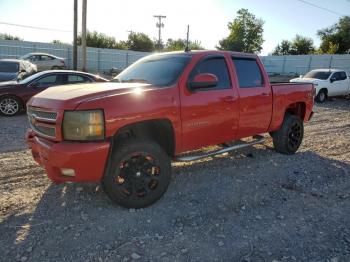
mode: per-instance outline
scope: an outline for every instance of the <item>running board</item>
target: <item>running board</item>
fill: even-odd
[[[227,147],[223,148],[219,150],[207,153],[202,155],[190,156],[179,157],[175,158],[175,161],[183,162],[187,162],[194,161],[208,157],[209,157],[225,153],[239,149],[254,145],[263,143],[265,140],[266,139],[262,136],[258,135],[259,136],[253,136],[254,140],[253,141],[240,144]]]

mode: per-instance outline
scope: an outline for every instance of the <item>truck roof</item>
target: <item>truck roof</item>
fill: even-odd
[[[246,53],[230,51],[212,50],[192,50],[187,52],[185,51],[176,51],[161,53],[154,53],[154,55],[175,55],[179,54],[180,55],[184,55],[189,54],[187,55],[201,54],[206,53],[204,54],[213,55],[220,54],[222,55],[227,54],[240,57],[255,58],[259,57],[258,56],[258,55],[251,53]]]
[[[345,71],[347,70],[339,69],[325,68],[321,69],[314,69],[310,71],[328,72],[334,72]]]

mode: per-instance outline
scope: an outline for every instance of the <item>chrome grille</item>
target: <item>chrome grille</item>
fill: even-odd
[[[30,126],[34,132],[42,136],[49,138],[56,138],[56,129],[55,125],[54,125],[57,118],[57,113],[43,110],[35,108],[36,109],[30,108],[28,108],[27,111],[28,118]]]
[[[38,132],[47,136],[54,138],[56,137],[56,131],[55,127],[50,127],[38,125],[34,125],[34,129]]]
[[[55,122],[57,118],[57,113],[55,112],[48,111],[44,111],[39,109],[28,107],[28,111],[27,109],[28,114],[36,118],[34,119],[50,122]]]

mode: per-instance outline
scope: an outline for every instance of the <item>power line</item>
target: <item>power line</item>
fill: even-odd
[[[12,26],[28,28],[42,30],[50,31],[65,32],[73,32],[69,30],[64,30],[52,28],[40,27],[25,25],[11,23],[5,22],[0,21],[0,24]]]
[[[344,16],[344,15],[337,12],[321,6],[314,4],[304,0],[296,0],[298,1],[308,5],[312,6],[316,8],[318,8],[331,13],[336,15],[343,16]]]

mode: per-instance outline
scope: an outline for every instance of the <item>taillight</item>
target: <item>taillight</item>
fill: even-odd
[[[311,92],[312,96],[316,96],[316,89],[313,85]]]

